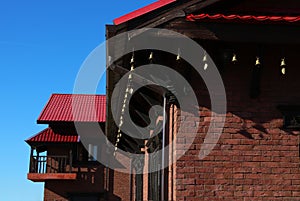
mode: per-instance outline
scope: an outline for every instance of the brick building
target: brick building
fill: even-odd
[[[139,41],[143,36],[143,31],[129,35],[122,40],[108,42],[107,55],[117,60],[107,67],[107,102],[105,118],[92,119],[92,123],[100,123],[104,128],[104,120],[107,139],[117,147],[115,154],[116,158],[121,150],[129,153],[130,172],[143,174],[132,174],[124,173],[103,166],[95,161],[84,148],[81,149],[88,166],[81,168],[73,167],[74,149],[70,147],[81,147],[76,131],[72,126],[76,119],[61,119],[59,116],[66,106],[61,103],[52,107],[47,106],[37,122],[49,124],[49,129],[26,141],[39,153],[47,149],[47,156],[62,152],[71,157],[54,159],[65,163],[64,173],[45,170],[36,170],[36,165],[31,166],[28,178],[34,181],[45,181],[45,200],[122,200],[126,201],[137,200],[195,200],[300,200],[300,162],[299,151],[300,105],[298,57],[300,26],[300,3],[295,0],[278,1],[264,0],[196,0],[184,1],[162,0],[114,20],[114,25],[107,25],[107,39],[140,28],[157,28],[171,30],[181,33],[195,41],[205,49],[205,53],[199,53],[200,61],[206,63],[203,55],[208,54],[216,65],[223,81],[227,100],[227,111],[223,114],[225,122],[221,135],[213,149],[206,157],[199,159],[199,152],[203,148],[214,113],[221,113],[213,108],[211,102],[211,93],[202,78],[187,61],[179,57],[185,54],[195,54],[195,52],[185,52],[180,39],[176,35],[157,32],[146,39],[154,43],[162,39],[172,41],[176,50],[180,50],[177,55],[150,48],[131,52],[139,48]],[[165,123],[165,127],[158,135],[152,136],[155,126],[147,133],[139,133],[148,139],[138,139],[120,131],[112,115],[111,104],[116,102],[117,111],[121,111],[122,104],[129,90],[119,87],[118,98],[113,97],[113,92],[122,77],[133,68],[137,69],[141,66],[155,63],[170,67],[189,81],[198,101],[198,118],[191,118],[191,114],[182,108],[172,87],[186,92],[184,98],[189,98],[189,91],[176,85],[176,81],[171,80],[166,74],[163,80],[170,87],[144,86],[137,90],[130,99],[129,112],[133,121],[142,128],[152,123],[147,114],[153,105],[161,105],[165,112],[157,114],[155,121],[157,126]],[[175,162],[162,170],[146,173],[150,167],[163,167],[163,157]],[[175,140],[170,151],[171,155],[164,155],[160,150]],[[188,122],[182,135],[178,136],[179,125],[183,120]],[[47,109],[56,116],[45,120],[40,119]],[[130,159],[130,154],[145,155],[141,160]],[[90,152],[99,151],[99,156],[105,153],[91,144]],[[36,159],[43,156],[34,156],[32,151],[31,164],[36,164]],[[173,160],[173,155],[184,154],[177,160]],[[132,85],[140,85],[140,80],[133,80]],[[204,65],[203,71],[209,71],[212,67]],[[80,104],[85,105],[89,100],[81,99]],[[117,112],[119,119],[123,113]],[[60,134],[64,136],[51,138]],[[52,143],[50,139],[59,140]],[[98,113],[100,118],[104,113]],[[84,113],[89,109],[83,109]],[[193,133],[195,127],[197,132]],[[89,167],[93,165],[98,168]]]
[[[105,95],[81,95],[59,94],[53,94],[38,118],[37,123],[42,124],[48,124],[49,127],[25,141],[31,146],[30,164],[29,168],[28,179],[35,182],[45,182],[44,197],[45,201],[55,200],[59,201],[71,199],[72,200],[80,200],[84,198],[88,200],[100,200],[94,198],[104,197],[105,191],[105,168],[98,162],[94,159],[100,151],[100,147],[95,147],[92,142],[86,149],[82,144],[75,127],[74,122],[79,122],[87,127],[86,131],[89,132],[88,128],[94,123],[99,124],[104,130],[106,110],[105,106],[106,100]],[[77,107],[83,108],[74,116],[73,108]],[[92,111],[96,111],[96,116],[91,115]],[[90,103],[95,101],[95,105]]]

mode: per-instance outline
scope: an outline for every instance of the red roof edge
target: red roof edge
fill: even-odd
[[[115,25],[119,25],[123,23],[133,19],[150,12],[160,8],[176,1],[177,0],[159,0],[155,2],[146,6],[129,13],[122,16],[113,20],[113,21]]]
[[[42,110],[42,111],[39,116],[37,122],[38,124],[39,122],[39,120],[45,111],[45,110],[49,104],[53,96],[57,94],[54,93],[52,94],[51,95],[46,104]]]
[[[69,143],[76,143],[80,141],[80,137],[77,135],[64,135],[59,133],[55,133],[50,127],[47,128],[39,132],[35,135],[24,141],[29,144],[34,143],[48,142],[49,143],[64,143],[62,142]]]

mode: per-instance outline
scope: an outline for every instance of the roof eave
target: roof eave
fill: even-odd
[[[114,25],[119,25],[124,23],[141,16],[146,14],[163,7],[172,3],[176,2],[176,0],[159,0],[155,2],[146,6],[136,10],[124,15],[113,20]]]

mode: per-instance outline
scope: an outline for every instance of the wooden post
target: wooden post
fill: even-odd
[[[145,144],[144,148],[141,148],[141,151],[144,152],[144,157],[145,155],[144,162],[144,168],[142,176],[143,174],[143,200],[148,200],[148,174],[149,176],[148,172],[149,162],[148,164],[149,159],[149,155],[147,151],[146,144],[147,144],[147,140],[146,139],[144,144]]]
[[[39,162],[40,158],[39,157],[39,153],[36,149],[37,154],[35,162],[35,173],[40,173],[39,166]]]
[[[34,166],[33,162],[34,164],[33,156],[33,148],[31,147],[30,157],[29,168],[29,173],[32,173],[33,172],[32,169]]]
[[[72,153],[72,149],[70,149],[69,156],[70,157],[69,162],[69,167],[70,165],[69,170],[70,174],[72,171],[72,157],[73,159]]]

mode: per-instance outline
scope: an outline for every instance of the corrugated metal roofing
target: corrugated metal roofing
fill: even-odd
[[[150,12],[167,5],[171,3],[177,1],[175,0],[160,0],[153,3],[141,8],[127,14],[118,18],[114,19],[113,21],[115,25],[118,25],[133,19]]]
[[[71,94],[52,94],[48,102],[39,117],[37,121],[38,123],[61,122],[105,122],[106,112],[106,95],[93,95]]]
[[[58,143],[65,142],[72,143],[79,142],[79,136],[77,135],[64,135],[59,133],[55,133],[51,128],[47,128],[45,129],[34,136],[26,140],[26,142],[30,144],[30,143],[37,142],[49,142]]]
[[[252,20],[261,22],[264,21],[283,22],[288,22],[293,23],[291,22],[296,22],[300,21],[300,16],[263,16],[243,15],[232,15],[214,14],[216,15],[202,14],[196,15],[190,14],[192,15],[187,16],[187,20],[189,21],[206,20],[204,19],[212,20],[216,20],[220,19],[227,20],[234,20],[247,21]]]

